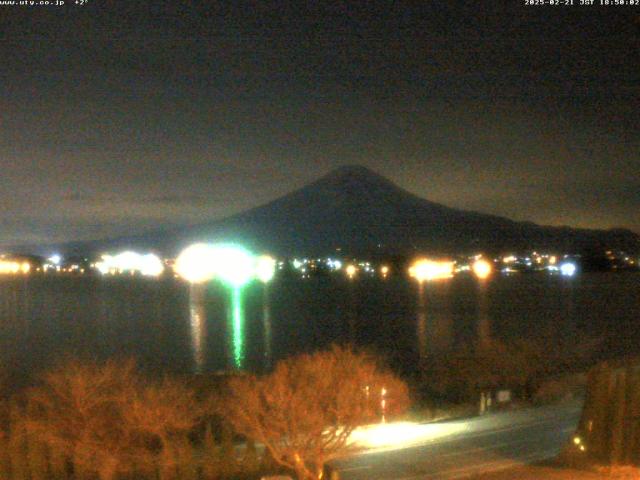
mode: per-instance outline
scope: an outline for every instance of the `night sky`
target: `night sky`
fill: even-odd
[[[99,238],[220,218],[269,201],[346,164],[364,164],[415,194],[451,206],[548,224],[600,228],[624,226],[640,232],[640,6],[549,7],[524,5],[524,0],[501,2],[317,2],[187,2],[90,0],[87,6],[44,7],[0,6],[0,244],[7,245]]]

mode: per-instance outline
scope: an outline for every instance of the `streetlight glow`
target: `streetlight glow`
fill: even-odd
[[[224,245],[220,246],[214,246],[212,251],[213,265],[215,276],[225,283],[235,287],[240,287],[249,282],[255,273],[255,260],[253,256],[243,248],[231,245]]]
[[[566,262],[560,265],[560,269],[561,275],[566,276],[574,276],[576,272],[576,266],[574,263],[570,262]]]
[[[453,276],[453,270],[454,266],[453,262],[447,261],[435,261],[427,259],[419,259],[413,263],[409,270],[410,276],[417,279],[421,283],[425,281],[429,281],[450,278]]]
[[[268,283],[274,277],[276,266],[276,260],[268,255],[264,255],[257,258],[255,270],[256,276],[260,281],[264,283]]]
[[[190,246],[183,250],[177,258],[174,269],[177,274],[186,280],[191,283],[202,283],[211,280],[215,274],[215,260],[212,248],[208,245],[202,243],[198,243]]]
[[[96,268],[103,274],[116,273],[122,273],[127,272],[133,274],[137,272],[145,276],[158,276],[163,273],[164,267],[159,257],[154,254],[147,254],[143,255],[132,251],[125,251],[115,255],[103,255],[101,260],[95,264]]]
[[[157,255],[149,253],[141,256],[139,263],[139,269],[141,274],[145,276],[151,276],[156,277],[161,275],[164,271],[164,266],[161,259]]]
[[[390,270],[388,266],[384,265],[380,268],[380,271],[383,278],[386,278]]]
[[[348,279],[353,279],[357,272],[357,267],[355,267],[355,266],[351,264],[347,266],[345,270],[347,275],[350,278]]]
[[[473,264],[472,269],[477,278],[484,279],[488,278],[491,274],[493,269],[491,264],[487,261],[482,259],[477,259]]]

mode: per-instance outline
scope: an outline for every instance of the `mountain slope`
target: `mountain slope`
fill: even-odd
[[[338,169],[308,185],[266,204],[222,220],[171,231],[155,232],[138,236],[74,245],[73,251],[93,252],[123,248],[141,248],[157,250],[169,255],[174,254],[188,244],[197,241],[229,241],[241,243],[258,251],[267,251],[282,255],[317,255],[334,253],[338,248],[345,254],[379,253],[402,254],[423,251],[446,253],[517,250],[536,248],[575,252],[606,247],[640,253],[640,236],[628,230],[591,230],[541,226],[528,222],[517,222],[501,217],[450,208],[413,195],[365,167],[347,166]]]

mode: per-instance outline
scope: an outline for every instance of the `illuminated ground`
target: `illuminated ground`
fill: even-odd
[[[410,425],[390,426],[388,431],[373,429],[371,435],[361,434],[361,441],[368,439],[371,450],[336,465],[340,471],[340,478],[348,480],[406,480],[466,478],[488,473],[504,471],[502,475],[486,479],[527,478],[518,475],[513,469],[554,457],[575,428],[579,417],[581,405],[577,402],[560,405],[493,414],[464,421],[445,422],[429,425]],[[574,476],[548,477],[550,478],[587,478]],[[547,478],[539,474],[529,478]]]

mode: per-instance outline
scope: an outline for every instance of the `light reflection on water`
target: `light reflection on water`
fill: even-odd
[[[206,355],[206,312],[204,300],[205,300],[205,290],[202,284],[191,284],[189,290],[189,305],[190,321],[191,343],[193,353],[194,369],[194,373],[202,373],[205,367]]]
[[[477,287],[477,303],[478,307],[477,330],[476,336],[477,340],[477,346],[480,350],[484,350],[490,345],[491,339],[491,321],[489,313],[488,294],[487,290],[488,290],[487,280],[479,280]]]
[[[427,355],[427,332],[426,321],[427,323],[426,315],[425,294],[424,290],[425,286],[423,282],[418,283],[418,294],[417,317],[416,327],[418,346],[418,350],[420,359],[424,359]]]
[[[231,309],[232,333],[231,338],[233,357],[233,365],[238,369],[243,369],[245,365],[245,359],[246,355],[245,348],[245,320],[243,304],[242,287],[234,287],[232,290]]]
[[[268,370],[272,365],[272,359],[273,355],[272,348],[272,337],[271,314],[269,292],[269,287],[268,283],[264,283],[262,288],[263,288],[262,322],[263,330],[263,346],[265,366]]]
[[[255,281],[234,294],[229,288],[210,286],[197,290],[173,280],[116,279],[53,277],[0,278],[0,360],[13,370],[27,372],[42,369],[66,353],[85,354],[96,358],[134,355],[142,365],[163,370],[203,372],[229,368],[264,369],[287,355],[354,339],[358,344],[375,348],[398,365],[413,366],[418,358],[462,345],[484,345],[495,339],[526,338],[540,334],[572,336],[579,332],[606,336],[611,352],[640,353],[640,274],[586,274],[570,279],[532,275],[492,278],[482,284],[470,278],[454,278],[443,284],[427,284],[419,291],[415,282],[391,278],[384,281],[363,278],[352,282],[323,278],[300,280],[275,279],[267,288]]]

